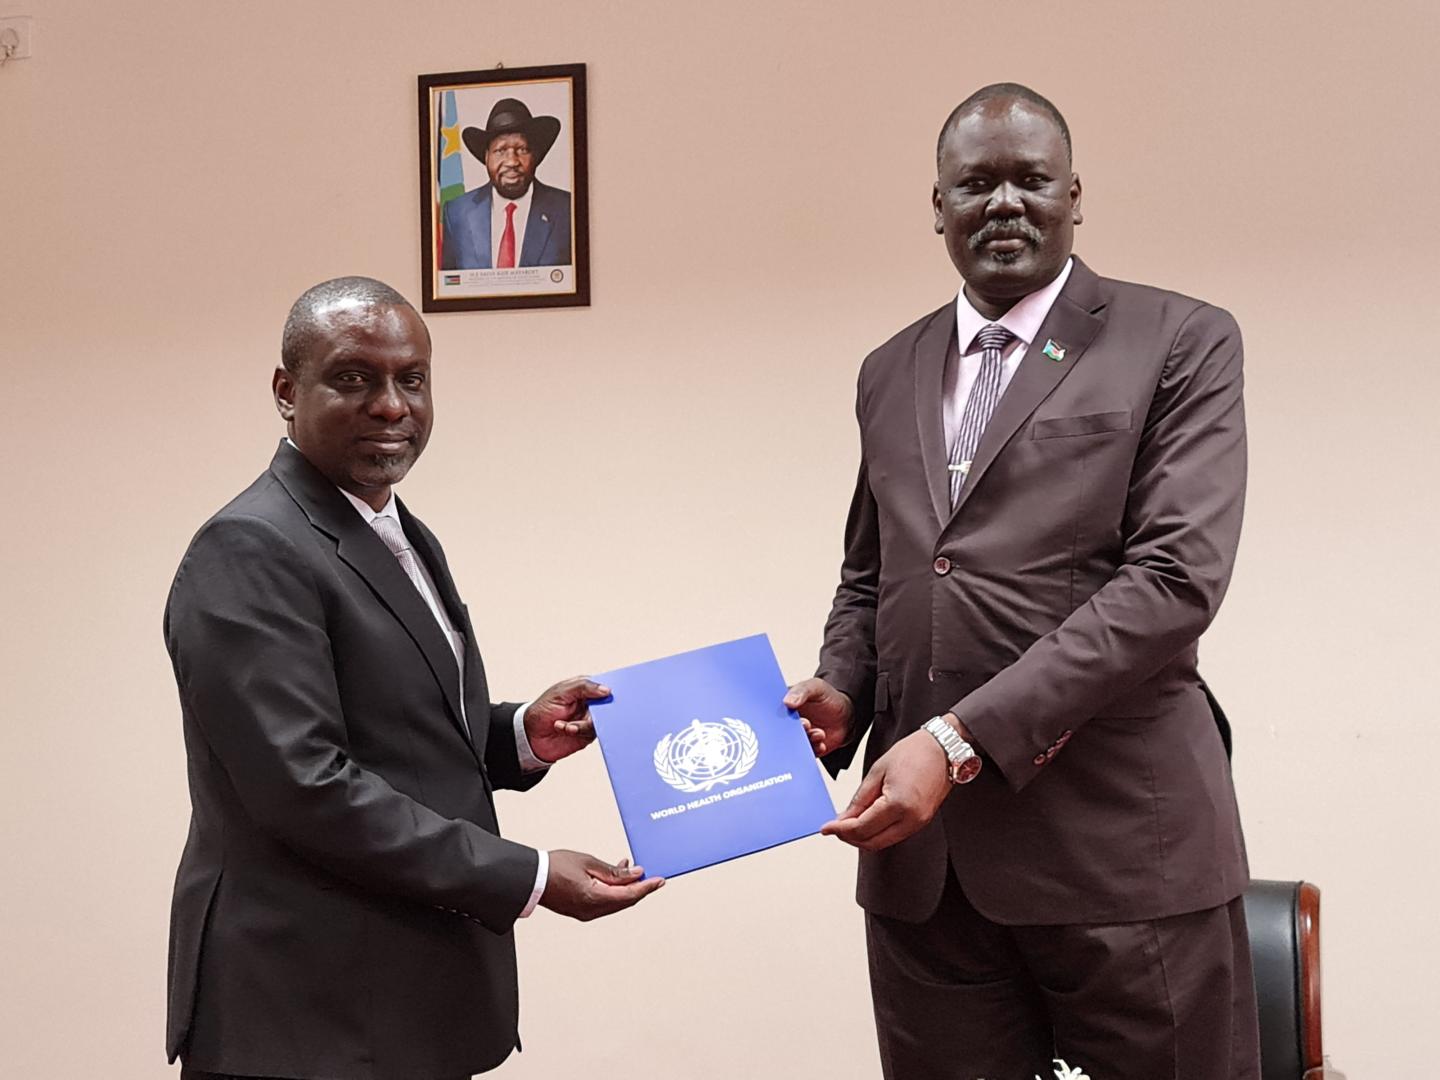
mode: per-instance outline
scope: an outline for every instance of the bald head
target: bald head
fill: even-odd
[[[293,304],[286,320],[282,336],[281,358],[284,369],[293,375],[299,375],[317,343],[326,337],[330,317],[337,312],[372,306],[395,307],[415,311],[403,295],[383,282],[365,276],[344,276],[324,281],[306,290]]]
[[[943,125],[937,141],[937,162],[949,134],[963,117],[986,106],[989,102],[1023,102],[1048,116],[1059,130],[1068,159],[1073,158],[1073,150],[1069,128],[1063,116],[1055,105],[1041,94],[1022,84],[1007,82],[1002,82],[985,86],[974,92],[953,109]]]

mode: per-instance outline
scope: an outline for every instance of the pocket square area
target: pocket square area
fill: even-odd
[[[1131,426],[1131,413],[1127,410],[1063,417],[1058,417],[1034,420],[1031,438],[1042,439],[1088,435],[1129,430]]]

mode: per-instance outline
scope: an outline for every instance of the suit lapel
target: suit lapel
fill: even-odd
[[[955,307],[953,302],[935,313],[917,338],[914,357],[915,403],[924,470],[937,521],[942,524],[950,518],[948,475],[948,456],[943,417],[943,389],[944,373],[949,357],[957,351]]]
[[[477,259],[475,268],[488,269],[492,267],[491,225],[492,221],[492,187],[488,184],[476,191],[475,212],[460,216],[469,233],[469,240]]]
[[[288,442],[282,442],[270,468],[308,517],[312,525],[336,541],[338,555],[366,582],[384,606],[397,618],[422,653],[450,708],[453,723],[464,733],[459,700],[459,673],[451,647],[430,609],[393,554],[338,490]]]
[[[404,529],[429,572],[440,602],[449,614],[452,624],[463,636],[462,655],[465,671],[463,689],[467,706],[472,702],[479,675],[472,657],[478,657],[473,641],[474,633],[442,552],[432,533],[397,499],[397,505]],[[472,751],[479,758],[481,751],[476,747],[475,726],[480,720],[474,709],[467,709],[462,730],[467,727]],[[453,651],[445,641],[447,650],[453,658]],[[432,624],[435,618],[430,614]]]
[[[439,593],[439,598],[449,614],[454,626],[466,632],[464,608],[437,543],[428,529],[410,512],[403,502],[397,498],[397,505],[405,532],[424,562]]]
[[[1101,313],[1104,307],[1097,276],[1076,257],[1069,279],[1039,329],[985,428],[955,511],[961,510],[997,456],[1039,405],[1078,364],[1085,350],[1105,323]],[[1051,342],[1064,352],[1058,362],[1045,352],[1045,346]],[[954,516],[946,513],[941,520]]]
[[[532,266],[541,265],[541,256],[549,239],[553,224],[548,210],[544,209],[543,189],[537,180],[534,185],[526,227],[525,237],[519,264],[523,266]]]

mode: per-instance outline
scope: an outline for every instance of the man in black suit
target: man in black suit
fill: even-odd
[[[165,634],[180,692],[193,813],[172,904],[167,1045],[169,1059],[184,1058],[183,1077],[236,1076],[339,1080],[444,1080],[494,1068],[519,1044],[512,923],[539,905],[584,920],[627,908],[660,885],[635,868],[568,851],[540,852],[499,836],[491,791],[533,787],[548,765],[587,746],[594,737],[587,704],[608,692],[586,678],[561,681],[526,706],[491,702],[474,632],[437,539],[391,493],[426,445],[431,426],[430,339],[418,314],[397,292],[370,278],[340,278],[307,290],[291,309],[272,390],[288,432],[266,472],[199,530],[176,573],[165,615]]]

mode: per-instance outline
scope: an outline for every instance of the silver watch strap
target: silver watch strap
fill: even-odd
[[[955,731],[953,727],[940,717],[933,717],[923,725],[923,729],[932,735],[939,743],[950,761],[961,761],[973,755],[973,748]]]

